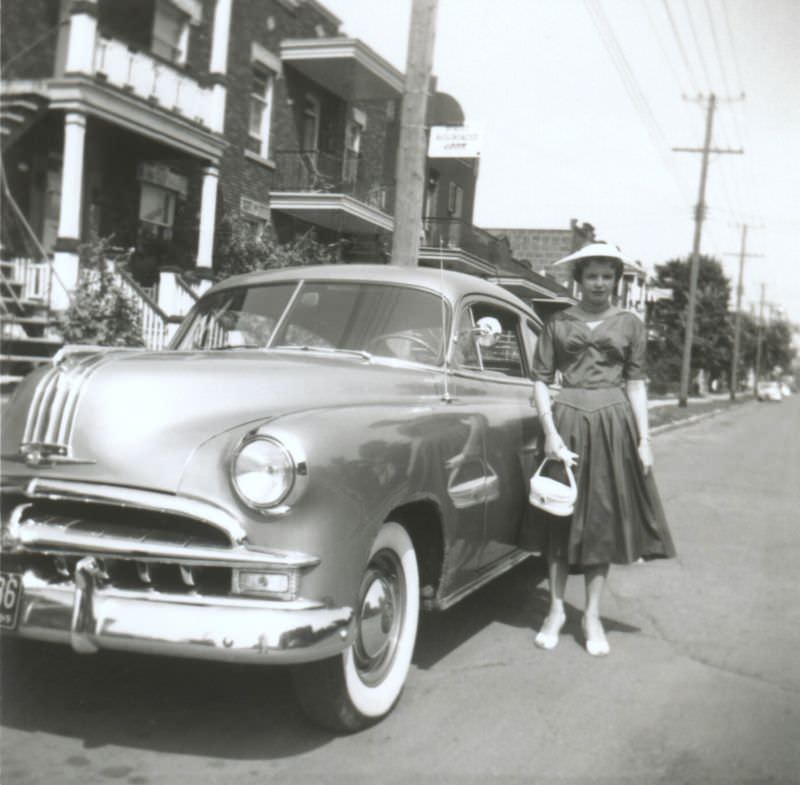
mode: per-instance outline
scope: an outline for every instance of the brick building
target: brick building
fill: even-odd
[[[181,273],[191,269],[194,280],[214,277],[215,244],[230,221],[243,220],[256,232],[269,222],[282,242],[312,230],[317,240],[337,246],[342,261],[387,261],[393,227],[395,167],[404,76],[364,43],[340,34],[341,21],[316,0],[87,0],[28,0],[2,4],[3,78],[0,90],[3,172],[15,205],[3,204],[5,219],[18,207],[25,220],[3,220],[3,255],[32,261],[22,272],[25,281],[43,281],[48,270],[48,297],[55,308],[64,307],[78,276],[78,245],[94,235],[113,236],[114,245],[133,250],[128,267],[117,271],[154,330],[151,343],[162,344],[170,331],[169,317],[185,312],[197,294]],[[421,260],[481,274],[529,275],[527,268],[514,264],[510,244],[472,226],[478,159],[429,160]],[[435,92],[430,103],[429,123],[461,124],[464,116],[454,98]]]

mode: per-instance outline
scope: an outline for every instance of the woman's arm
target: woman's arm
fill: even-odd
[[[644,379],[634,379],[626,381],[626,391],[630,401],[637,427],[639,438],[638,451],[645,473],[649,472],[653,465],[653,458],[650,443],[646,386]]]
[[[533,393],[534,399],[545,438],[545,453],[546,457],[563,461],[569,465],[574,466],[578,458],[577,454],[570,451],[563,441],[555,426],[551,409],[551,400],[548,387],[544,382],[534,380]]]

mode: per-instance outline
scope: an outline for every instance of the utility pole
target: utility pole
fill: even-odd
[[[763,254],[746,253],[746,245],[748,225],[743,223],[742,227],[741,244],[739,255],[739,268],[736,305],[733,352],[731,362],[730,389],[730,401],[736,401],[736,389],[738,382],[738,365],[740,345],[741,323],[741,304],[743,293],[743,274],[746,257],[763,257]]]
[[[717,100],[715,94],[711,93],[708,102],[704,144],[702,148],[673,147],[674,151],[683,152],[702,153],[702,159],[698,201],[695,210],[695,225],[690,270],[690,284],[681,372],[680,389],[678,406],[687,407],[691,368],[691,354],[693,338],[697,287],[699,272],[699,256],[703,222],[705,215],[705,195],[709,157],[709,153],[736,153],[741,154],[743,150],[711,148],[713,118]]]
[[[391,260],[392,265],[417,266],[419,239],[422,227],[422,205],[424,193],[426,149],[426,136],[425,121],[432,66],[435,32],[435,20],[438,0],[412,0],[412,10],[407,55],[406,73],[402,105],[400,134],[396,174],[395,219]]]
[[[765,299],[765,284],[761,283],[761,295],[757,335],[757,343],[755,367],[754,397],[758,397],[759,382],[761,373],[761,362],[763,334],[764,311]]]

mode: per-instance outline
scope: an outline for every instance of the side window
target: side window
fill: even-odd
[[[515,313],[500,306],[488,303],[473,303],[464,310],[459,321],[458,336],[454,357],[455,363],[466,369],[488,371],[519,378],[524,376],[523,351],[519,328],[519,318]],[[478,326],[483,319],[493,322],[494,326],[499,329],[495,334],[481,335],[478,331]]]

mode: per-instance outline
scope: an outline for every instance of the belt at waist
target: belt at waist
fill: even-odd
[[[592,389],[575,387],[573,388],[563,388],[558,394],[555,400],[555,405],[564,405],[589,411],[593,411],[608,406],[627,402],[627,397],[624,391],[618,387],[612,387]]]

